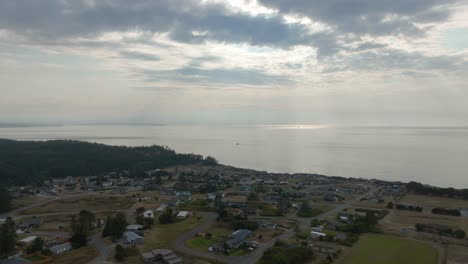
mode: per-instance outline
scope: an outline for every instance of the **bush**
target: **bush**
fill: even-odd
[[[461,239],[465,238],[466,234],[464,230],[459,229],[454,232],[454,236],[459,239]]]
[[[447,215],[456,216],[461,216],[461,212],[457,209],[453,209],[439,208],[433,208],[432,211],[433,214]]]

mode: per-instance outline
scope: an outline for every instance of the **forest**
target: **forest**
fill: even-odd
[[[190,154],[179,154],[169,148],[161,146],[141,146],[137,147],[115,146],[78,141],[66,140],[40,141],[19,141],[0,139],[0,185],[8,186],[15,185],[36,185],[42,183],[46,179],[73,176],[84,176],[101,175],[109,172],[126,170],[130,172],[130,176],[139,176],[143,171],[175,165],[202,163],[210,166],[218,163],[212,156],[205,159],[200,155]]]

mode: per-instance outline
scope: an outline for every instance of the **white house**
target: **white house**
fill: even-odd
[[[72,246],[70,242],[69,242],[62,244],[51,247],[50,250],[54,253],[52,254],[58,255],[64,252],[68,251],[72,249]]]
[[[184,219],[188,217],[189,213],[188,211],[181,211],[177,214],[177,218]]]
[[[150,210],[148,210],[143,213],[144,218],[149,218],[153,219],[154,217],[154,212]]]
[[[319,240],[321,237],[324,238],[326,237],[326,234],[324,233],[313,231],[311,231],[310,234],[311,239],[315,240]]]
[[[32,242],[38,237],[36,236],[29,236],[25,238],[24,238],[18,242],[20,244],[26,246],[30,244]]]

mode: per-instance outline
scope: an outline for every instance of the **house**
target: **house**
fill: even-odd
[[[239,247],[246,242],[247,239],[253,231],[246,229],[240,229],[236,231],[230,236],[230,239],[225,242],[226,247],[229,249],[237,248]]]
[[[313,231],[311,231],[310,234],[311,239],[316,240],[318,240],[322,238],[325,238],[327,235],[324,233]]]
[[[317,232],[322,232],[323,226],[314,226],[316,227],[312,227],[311,230]]]
[[[129,225],[126,227],[126,231],[129,231],[137,234],[141,236],[145,235],[144,234],[144,227],[143,225],[135,224],[131,224],[133,225]]]
[[[143,215],[144,218],[149,218],[154,219],[154,212],[150,210],[148,210],[144,212]]]
[[[133,245],[143,243],[143,237],[142,237],[134,232],[130,231],[128,231],[123,234],[123,239],[125,242],[125,243]]]
[[[189,212],[187,211],[180,211],[177,215],[176,217],[179,219],[184,219],[188,217],[189,216]]]
[[[64,252],[68,251],[72,249],[72,246],[70,242],[68,242],[66,243],[50,247],[50,249],[54,255],[58,255]]]
[[[338,219],[340,222],[344,222],[345,223],[349,222],[351,217],[350,214],[346,213],[339,213],[338,215]]]
[[[37,228],[41,226],[43,222],[42,219],[41,219],[34,217],[33,218],[27,219],[23,221],[22,222],[18,227],[20,229],[24,231],[24,230],[32,228]]]
[[[326,193],[323,197],[324,200],[327,201],[332,202],[336,202],[337,200],[337,198],[335,194],[331,193]]]
[[[27,246],[34,241],[37,237],[38,236],[29,236],[25,238],[24,238],[19,241],[18,240],[18,244],[23,246]]]
[[[143,225],[135,224],[131,224],[133,225],[128,225],[126,228],[127,231],[132,231],[143,230],[144,228],[144,226]]]
[[[171,250],[165,249],[156,249],[149,252],[143,253],[142,256],[144,263],[149,264],[179,264],[183,263],[183,259],[177,255]]]

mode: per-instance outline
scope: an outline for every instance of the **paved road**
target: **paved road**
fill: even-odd
[[[109,245],[104,242],[101,237],[100,233],[94,235],[89,243],[89,245],[95,247],[99,253],[99,255],[93,260],[88,263],[89,264],[94,264],[113,263],[108,261],[107,260],[110,256],[112,249],[112,248],[116,246],[116,244]]]

